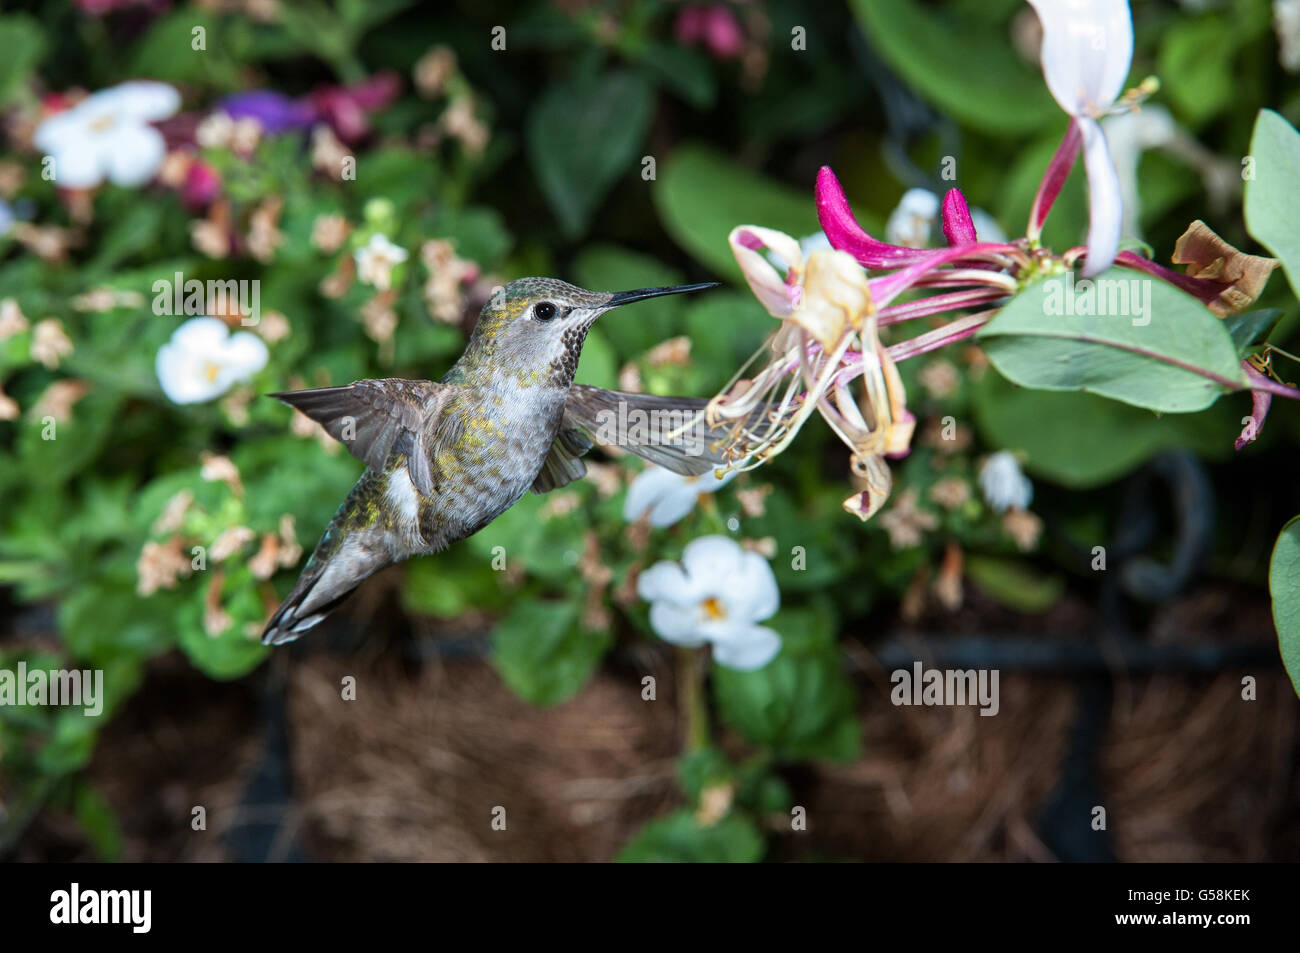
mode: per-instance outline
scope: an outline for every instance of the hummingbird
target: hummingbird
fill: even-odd
[[[371,574],[414,555],[433,553],[474,534],[532,491],[543,494],[582,477],[587,469],[581,458],[597,443],[619,447],[676,472],[694,477],[726,464],[727,431],[702,424],[706,400],[633,394],[573,383],[588,329],[606,312],[644,299],[714,288],[715,282],[607,293],[589,291],[556,279],[532,277],[511,281],[485,305],[462,355],[440,381],[371,378],[347,385],[271,394],[319,423],[367,466],[315,547],[291,591],[264,626],[264,644],[289,643],[319,623]]]

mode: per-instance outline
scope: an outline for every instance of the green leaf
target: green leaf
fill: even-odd
[[[1187,446],[1203,457],[1222,458],[1230,454],[1234,437],[1241,428],[1239,418],[1250,409],[1247,401],[1240,409],[1227,400],[1202,414],[1158,416],[1147,411],[1090,394],[1030,390],[1014,386],[996,373],[985,374],[972,392],[975,421],[983,438],[991,445],[1024,454],[1028,472],[1078,490],[1100,485],[1122,476],[1165,449]]]
[[[1244,188],[1244,213],[1248,231],[1279,260],[1289,279],[1293,293],[1300,298],[1300,133],[1275,111],[1264,109],[1258,113],[1250,147],[1255,177],[1247,179]]]
[[[786,232],[799,239],[818,230],[812,181],[805,192],[796,191],[737,165],[733,160],[703,145],[691,144],[680,146],[659,170],[660,180],[652,195],[664,228],[679,246],[734,282],[744,281],[727,242],[728,233],[737,225],[756,224]]]
[[[1283,528],[1274,547],[1270,563],[1269,581],[1274,623],[1278,633],[1280,652],[1284,665],[1296,691],[1300,696],[1300,515],[1291,519]]]
[[[123,841],[122,833],[115,813],[99,792],[88,783],[78,783],[74,797],[74,813],[78,821],[89,837],[100,860],[106,862],[115,862],[120,858]]]
[[[45,41],[39,24],[30,16],[23,14],[0,17],[0,48],[5,54],[0,60],[0,105],[7,103],[16,89],[20,88],[40,60],[45,48]]]
[[[581,235],[597,206],[620,176],[633,176],[639,168],[636,159],[654,112],[653,88],[640,73],[617,71],[603,75],[571,80],[550,86],[534,106],[527,120],[527,148],[534,172],[564,231],[571,237]]]
[[[974,553],[966,555],[965,572],[977,586],[997,602],[1023,613],[1042,613],[1056,603],[1065,590],[1061,576],[1044,574],[1023,560],[994,557]]]
[[[1115,267],[1092,281],[1073,279],[1072,273],[1036,282],[1012,299],[977,336],[995,367],[1011,381],[1034,388],[1091,392],[1155,411],[1190,412],[1206,408],[1225,392],[1245,386],[1235,346],[1220,320],[1197,301],[1167,283]]]
[[[1224,326],[1232,338],[1239,357],[1244,356],[1247,350],[1254,345],[1265,342],[1276,327],[1283,314],[1280,308],[1268,308],[1229,316],[1224,319]]]
[[[440,554],[412,559],[407,565],[402,591],[403,606],[410,612],[431,615],[441,618],[453,618],[471,609],[492,607],[500,604],[502,596],[500,574],[493,571],[488,563],[460,558],[445,557]]]
[[[712,826],[702,826],[690,810],[681,810],[650,822],[617,855],[618,862],[751,863],[760,861],[765,851],[764,837],[752,821],[734,812]]]
[[[494,667],[512,690],[528,702],[538,705],[553,705],[569,699],[586,683],[610,644],[612,634],[584,631],[578,623],[579,604],[575,601],[549,602],[520,599],[498,625],[494,633],[492,657]]]
[[[950,8],[923,4],[915,0],[852,0],[851,7],[861,28],[873,42],[873,49],[926,99],[964,123],[990,132],[1021,135],[1065,117],[1048,92],[1040,73],[1024,64],[1011,46],[1009,24],[962,15]]]
[[[792,759],[815,758],[848,761],[858,756],[861,730],[857,721],[855,695],[832,634],[829,613],[806,609],[785,610],[766,623],[783,637],[781,653],[765,667],[746,673],[714,664],[713,676],[718,707],[723,719],[753,743],[770,746],[778,756]]]

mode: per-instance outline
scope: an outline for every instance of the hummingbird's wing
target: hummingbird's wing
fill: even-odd
[[[685,475],[699,475],[732,462],[726,453],[731,437],[731,426],[707,427],[700,416],[709,401],[700,398],[668,397],[628,393],[575,384],[569,390],[561,432],[578,428],[599,444],[621,448],[674,472]]]
[[[397,379],[359,380],[350,385],[279,393],[269,395],[299,410],[322,425],[330,435],[344,444],[352,454],[375,470],[383,469],[392,451],[406,454],[408,472],[415,487],[422,494],[432,493],[436,485],[430,469],[430,442],[438,427],[442,409],[450,392],[451,386],[435,382]]]
[[[541,494],[563,486],[586,475],[586,466],[579,458],[591,449],[593,443],[578,429],[563,424],[532,486],[532,491]]]

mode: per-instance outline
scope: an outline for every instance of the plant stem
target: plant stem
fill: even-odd
[[[703,653],[701,649],[677,647],[679,704],[685,717],[684,747],[687,752],[702,750],[710,744],[710,727],[704,685]]]

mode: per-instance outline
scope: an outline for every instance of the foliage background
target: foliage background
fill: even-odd
[[[301,646],[281,651],[274,669],[250,634],[291,583],[296,565],[262,581],[247,566],[255,549],[142,597],[137,565],[167,501],[185,489],[195,496],[182,532],[209,545],[232,525],[275,534],[287,513],[308,548],[360,471],[353,459],[291,429],[289,410],[254,394],[376,376],[437,378],[455,358],[491,281],[538,273],[606,290],[719,278],[730,286],[704,296],[648,302],[591,332],[578,380],[610,387],[635,376],[653,392],[711,395],[761,342],[772,324],[743,286],[724,239],[731,226],[748,222],[807,236],[818,228],[811,193],[817,167],[832,164],[873,235],[909,186],[942,191],[941,159],[953,155],[964,195],[1016,236],[1066,122],[1016,43],[1028,10],[1017,0],[720,3],[741,33],[733,57],[678,37],[684,3],[607,3],[212,2],[193,4],[8,3],[0,22],[0,103],[6,114],[6,160],[24,173],[6,200],[27,221],[69,229],[77,244],[52,262],[12,236],[0,236],[0,292],[32,320],[58,317],[74,348],[51,368],[32,357],[30,332],[0,342],[0,381],[24,414],[0,425],[0,598],[4,662],[104,668],[111,702],[103,719],[54,709],[0,709],[0,852],[141,857],[148,839],[101,769],[126,750],[105,726],[195,720],[162,701],[181,657],[207,680],[242,680],[235,709],[272,712]],[[1198,572],[1173,573],[1162,601],[1216,592],[1228,610],[1194,619],[1195,640],[1216,647],[1274,640],[1266,624],[1268,559],[1276,531],[1299,509],[1292,451],[1300,417],[1278,400],[1259,443],[1233,455],[1247,398],[1225,398],[1203,414],[1160,416],[1092,396],[1019,391],[967,351],[940,355],[959,373],[950,390],[924,386],[918,361],[903,367],[919,430],[951,414],[971,441],[958,455],[921,444],[895,474],[895,488],[925,494],[943,476],[973,481],[982,454],[1007,447],[1023,455],[1045,531],[1034,553],[1023,553],[981,501],[943,511],[918,545],[896,548],[878,520],[864,525],[844,515],[846,454],[821,426],[808,426],[794,451],[705,500],[683,524],[641,532],[621,518],[625,481],[637,465],[617,460],[609,486],[586,480],[553,497],[530,497],[470,541],[377,578],[315,651],[363,661],[384,650],[408,661],[368,683],[396,694],[491,637],[489,664],[530,713],[618,683],[635,698],[647,670],[672,685],[679,660],[650,634],[645,609],[625,588],[629,574],[709,531],[770,545],[782,597],[783,655],[761,673],[709,672],[713,741],[685,745],[659,816],[620,849],[626,859],[874,856],[870,850],[803,849],[788,833],[790,808],[816,796],[816,765],[852,766],[871,756],[871,708],[884,694],[862,657],[890,658],[901,625],[951,641],[1020,631],[1096,645],[1116,617],[1073,626],[1070,615],[1118,599],[1128,638],[1141,642],[1159,608],[1088,570],[1093,545],[1122,545],[1142,465],[1171,449],[1209,483],[1209,501],[1190,515],[1166,513],[1167,494],[1146,491],[1155,526],[1140,549],[1170,565],[1194,556]],[[102,188],[84,220],[39,172],[39,155],[24,138],[48,94],[150,76],[177,86],[195,123],[232,92],[268,88],[299,97],[382,73],[397,75],[401,93],[368,116],[354,181],[339,182],[313,168],[311,142],[298,132],[263,139],[251,157],[205,148],[238,229],[269,197],[282,197],[281,245],[262,261],[243,248],[217,260],[195,247],[191,227],[205,215],[172,187]],[[1300,120],[1300,84],[1281,67],[1268,0],[1184,4],[1138,0],[1133,78],[1161,76],[1159,102],[1208,150],[1236,168],[1260,106]],[[154,280],[185,276],[260,279],[262,308],[283,314],[290,329],[255,378],[221,401],[181,408],[165,398],[154,375],[154,355],[179,323],[147,308]],[[1231,187],[1215,206],[1198,169],[1156,150],[1138,168],[1143,236],[1163,262],[1190,220],[1204,218],[1233,245],[1254,251]],[[320,287],[372,230],[412,251],[397,275],[392,340],[369,333],[361,314],[375,293],[356,282],[335,298]],[[479,268],[452,322],[431,317],[417,248],[436,237]],[[1060,250],[1082,239],[1087,212],[1077,168],[1051,220],[1044,241]],[[88,384],[51,441],[41,439],[39,401],[65,378]],[[458,68],[436,95],[417,92],[412,71],[435,44],[454,50]],[[1278,275],[1260,305],[1284,310],[1272,341],[1295,352],[1296,300]],[[1290,742],[1274,755],[1294,765],[1296,698],[1285,690],[1255,704],[1262,720],[1283,712]],[[355,229],[343,250],[327,255],[310,240],[315,220],[342,214]],[[488,134],[482,148],[445,131],[446,112],[461,102]],[[964,598],[946,606],[934,589],[953,550],[963,555]],[[144,296],[146,304],[86,311],[76,297],[103,288]],[[1227,667],[1277,679],[1276,641],[1269,656],[1224,656]],[[202,477],[205,452],[229,456],[243,490]],[[278,721],[247,728],[271,750],[239,777],[264,780]],[[1280,821],[1297,805],[1295,776],[1285,773],[1268,818]],[[678,334],[691,338],[688,361],[661,360],[651,349]],[[197,794],[184,793],[170,823],[186,832]],[[231,621],[215,636],[204,618],[216,601]],[[1177,531],[1190,520],[1204,531],[1195,553]],[[983,795],[955,790],[945,813]],[[194,26],[206,29],[206,51],[191,49]],[[1005,743],[1032,744],[1020,721]],[[506,50],[491,49],[495,26],[506,27]],[[496,546],[507,551],[507,572],[491,567]],[[767,488],[757,509],[737,494]],[[806,51],[790,48],[794,29],[806,30]],[[1161,690],[1201,692],[1199,681]]]

